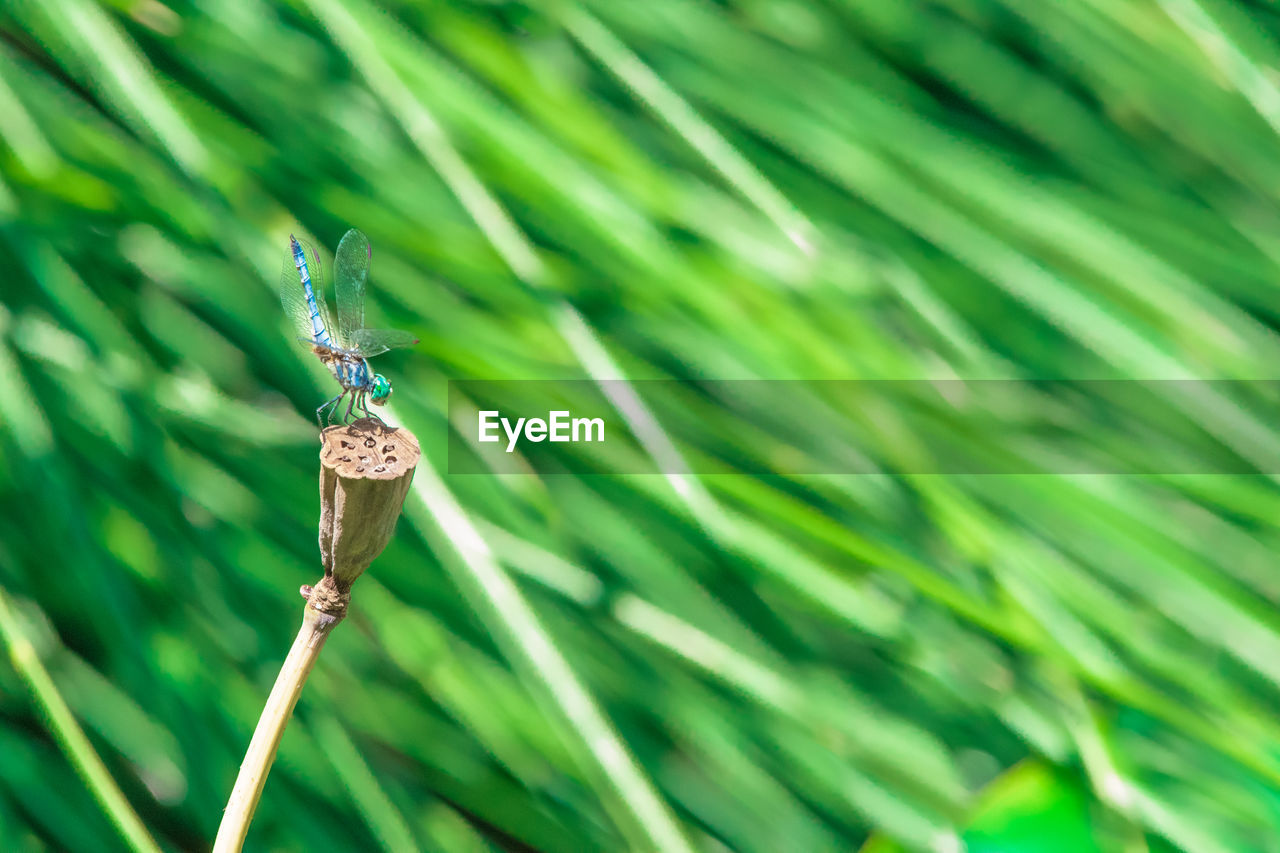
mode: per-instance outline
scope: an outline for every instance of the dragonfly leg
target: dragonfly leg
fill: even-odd
[[[385,421],[381,418],[379,414],[369,409],[367,401],[367,392],[361,394],[361,407],[366,416],[378,421],[380,423],[385,424]]]
[[[321,413],[331,406],[340,401],[342,397],[345,393],[345,389],[342,394],[337,395],[324,403],[316,409],[316,416],[318,427],[319,425],[322,429],[324,425],[321,419]]]
[[[347,423],[350,421],[352,410],[357,398],[358,392],[353,391],[349,400],[344,418],[343,419],[343,423]]]
[[[340,397],[332,410],[332,415],[334,416],[334,420],[341,423],[346,423],[341,417],[340,414],[342,403],[342,398],[347,396],[350,392],[350,389],[344,389],[344,393]]]

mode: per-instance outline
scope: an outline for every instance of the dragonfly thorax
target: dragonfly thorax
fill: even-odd
[[[343,388],[370,392],[374,390],[374,375],[370,370],[367,360],[357,354],[332,347],[314,346],[313,350],[330,371]]]

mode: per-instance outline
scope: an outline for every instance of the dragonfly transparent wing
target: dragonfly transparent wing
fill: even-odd
[[[364,328],[364,305],[368,275],[371,259],[371,247],[365,235],[357,229],[351,229],[345,234],[338,247],[334,262],[336,297],[339,325],[337,340],[342,346],[353,347],[357,344],[351,335]]]
[[[372,330],[360,328],[355,330],[351,334],[350,344],[360,356],[367,358],[381,354],[391,349],[415,345],[419,341],[412,333],[399,330]]]
[[[311,319],[311,310],[308,304],[299,271],[296,266],[292,251],[286,250],[282,267],[279,291],[282,304],[298,335],[304,342],[309,343],[315,340]],[[321,318],[331,337],[334,329],[333,317],[324,299],[324,265],[314,246],[304,240],[298,240],[304,251],[313,293],[317,301]]]

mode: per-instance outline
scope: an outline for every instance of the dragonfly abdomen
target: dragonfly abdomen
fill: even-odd
[[[297,240],[291,235],[291,249],[308,305],[314,340],[327,346],[331,346],[331,341],[320,312],[319,306],[313,290],[304,252]]]

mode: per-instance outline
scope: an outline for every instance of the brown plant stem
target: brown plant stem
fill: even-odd
[[[238,853],[242,847],[281,739],[305,683],[329,634],[343,617],[317,609],[310,601],[305,608],[302,625],[274,683],[247,750],[221,822],[213,848],[214,853]],[[303,586],[303,594],[316,599],[315,590]],[[345,612],[345,599],[341,607]]]

